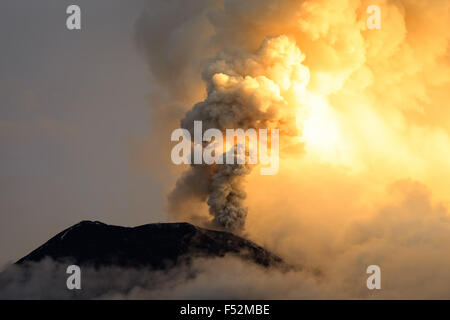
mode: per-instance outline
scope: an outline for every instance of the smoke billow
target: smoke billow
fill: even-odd
[[[138,38],[163,101],[152,100],[155,112],[151,127],[168,129],[154,133],[159,144],[151,144],[146,148],[160,151],[166,157],[159,163],[170,182],[169,219],[204,224],[209,222],[208,208],[215,217],[225,217],[218,223],[224,226],[242,226],[246,214],[245,231],[249,237],[293,263],[318,266],[327,275],[326,282],[332,297],[369,297],[364,282],[366,265],[379,264],[383,273],[383,289],[378,296],[399,298],[414,297],[448,297],[448,236],[449,232],[450,144],[450,2],[422,0],[347,0],[337,1],[315,0],[291,1],[254,0],[202,1],[152,1],[150,14],[142,17],[138,24]],[[280,172],[274,176],[260,176],[256,169],[237,174],[220,173],[215,166],[193,165],[185,172],[169,163],[170,132],[180,126],[192,132],[193,120],[202,120],[204,128],[280,128]],[[367,29],[367,8],[375,4],[381,9],[381,29]],[[155,26],[164,19],[163,28]],[[232,170],[221,164],[221,170]]]
[[[309,79],[308,69],[301,64],[304,58],[294,41],[285,36],[266,39],[261,46],[254,54],[236,53],[223,53],[205,68],[203,79],[206,85],[207,95],[205,100],[194,105],[181,121],[181,127],[190,131],[194,143],[194,121],[202,121],[202,130],[217,129],[225,135],[227,129],[277,129],[284,140],[298,136],[298,131],[295,120],[296,105],[291,98],[300,91],[304,91]],[[248,209],[243,205],[246,195],[243,179],[251,172],[252,166],[248,164],[228,163],[210,166],[193,164],[191,169],[178,183],[170,198],[171,201],[182,202],[185,195],[194,196],[193,190],[198,191],[198,198],[204,198],[206,193],[210,214],[214,216],[213,222],[229,230],[243,230]],[[193,186],[200,181],[208,181],[206,188],[200,189]]]

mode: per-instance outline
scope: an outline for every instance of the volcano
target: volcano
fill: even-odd
[[[25,265],[29,262],[38,262],[46,258],[50,258],[56,261],[75,264],[82,266],[107,267],[111,266],[130,267],[142,267],[154,269],[166,269],[184,263],[190,263],[193,258],[202,257],[212,258],[232,255],[265,267],[287,267],[281,258],[250,241],[228,232],[216,231],[201,228],[188,223],[163,223],[149,224],[136,227],[125,227],[109,225],[99,222],[83,221],[59,233],[41,246],[16,262],[17,265]]]

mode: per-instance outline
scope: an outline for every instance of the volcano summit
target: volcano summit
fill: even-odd
[[[232,255],[247,261],[266,267],[283,266],[284,262],[280,258],[250,241],[227,232],[207,230],[187,223],[165,223],[149,224],[136,227],[124,227],[108,225],[100,222],[82,221],[58,234],[38,248],[19,260],[16,264],[23,265],[29,262],[38,262],[47,257],[59,262],[71,263],[83,266],[106,267],[112,266],[127,267],[143,267],[153,269],[167,269],[181,263],[188,263],[194,258],[202,257],[211,258]]]

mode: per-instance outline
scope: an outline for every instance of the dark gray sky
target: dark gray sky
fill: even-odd
[[[130,141],[146,136],[149,123],[149,108],[148,95],[151,83],[147,65],[136,49],[134,41],[134,22],[150,1],[140,0],[98,0],[94,1],[28,0],[1,0],[0,5],[0,44],[0,264],[20,258],[64,228],[85,219],[130,226],[165,220],[161,205],[162,196],[157,182],[130,167]],[[69,4],[78,4],[82,10],[82,31],[68,31],[66,27],[66,9]]]

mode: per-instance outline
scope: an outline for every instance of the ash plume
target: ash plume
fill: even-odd
[[[203,79],[206,85],[207,95],[205,100],[194,105],[181,121],[181,127],[188,130],[194,138],[194,121],[201,121],[203,130],[218,129],[224,134],[227,129],[278,129],[282,137],[293,137],[298,135],[293,106],[286,98],[290,91],[306,84],[308,77],[308,70],[301,63],[304,58],[294,41],[285,36],[266,39],[258,50],[253,54],[239,52],[235,53],[222,53],[203,71]],[[238,231],[244,228],[247,211],[244,202],[246,196],[244,179],[252,170],[252,164],[229,164],[201,165],[193,164],[189,172],[183,176],[170,196],[171,201],[182,201],[186,194],[206,198],[210,213],[213,217],[213,223],[228,230]],[[200,183],[202,188],[195,187]]]
[[[189,118],[184,125],[189,129],[194,119],[210,120],[214,124],[225,117],[211,114],[216,108],[196,107],[185,116],[186,108],[206,103],[222,93],[214,88],[213,75],[221,72],[233,81],[237,77],[256,81],[260,75],[279,85],[281,95],[288,104],[277,109],[281,113],[296,104],[307,110],[298,114],[305,155],[286,154],[284,127],[280,127],[280,172],[269,179],[254,172],[243,177],[247,195],[243,202],[249,208],[245,229],[246,235],[287,259],[303,264],[318,265],[335,285],[329,296],[363,298],[372,297],[365,286],[365,267],[377,262],[384,271],[386,285],[379,296],[395,298],[448,297],[448,252],[450,165],[450,110],[449,105],[450,79],[450,1],[421,0],[378,1],[358,0],[333,1],[319,0],[229,0],[225,1],[195,0],[152,1],[151,16],[140,19],[138,31],[159,93],[168,95],[164,105],[152,101],[153,109],[162,111],[152,123],[151,130],[162,122],[172,130],[179,127],[178,119]],[[167,189],[175,184],[175,178],[181,176],[169,200],[169,220],[184,220],[199,224],[205,223],[204,207],[211,193],[212,168],[192,166],[184,175],[167,161],[168,150],[153,144],[147,150],[157,150],[166,157],[161,165],[170,178]],[[284,69],[296,59],[286,59],[286,65],[272,63],[277,50],[267,53],[270,61],[254,62],[262,43],[283,34],[302,51],[310,77],[303,77],[311,96],[304,101],[284,89]],[[381,29],[367,29],[367,7],[377,4],[381,10]],[[390,186],[397,181],[415,181],[429,191],[425,193],[407,183],[392,192]],[[241,100],[255,92],[249,100],[258,99],[259,89],[245,96],[245,89],[235,92],[234,98]],[[167,146],[169,133],[160,134],[156,140]],[[205,279],[205,287],[209,287],[216,277]],[[285,288],[296,282],[290,278],[281,287]],[[298,93],[306,85],[298,79]],[[268,93],[268,105],[277,105]],[[158,108],[175,104],[181,108]],[[257,111],[251,115],[263,118]],[[239,272],[239,285],[243,281]]]

